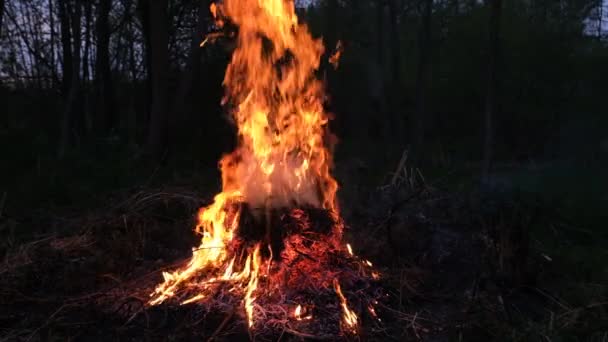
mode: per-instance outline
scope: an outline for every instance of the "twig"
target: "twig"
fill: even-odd
[[[31,341],[35,334],[43,328],[50,324],[54,317],[59,314],[62,310],[68,306],[68,305],[63,304],[65,305],[60,306],[51,316],[50,314],[49,318],[45,321],[45,323],[40,326],[33,331],[28,337],[26,341]]]
[[[293,250],[300,255],[312,261],[317,262],[319,261],[317,260],[311,256],[305,253],[300,251],[296,248],[294,246]]]
[[[572,309],[571,309],[559,314],[557,317],[558,319],[571,314],[576,313],[587,310],[597,307],[606,306],[608,305],[608,302],[600,302],[598,303],[593,303],[585,306]]]
[[[221,331],[222,331],[233,316],[235,312],[235,311],[234,307],[226,316],[224,319],[221,323],[213,333],[207,341],[209,342],[214,340]]]
[[[309,339],[318,340],[331,340],[335,338],[331,336],[321,335],[319,336],[300,332],[287,327],[285,327],[284,331],[296,336]]]
[[[140,313],[145,312],[146,308],[145,301],[142,301],[140,298],[132,296],[127,299],[116,311],[120,310],[120,308],[126,305],[129,301],[129,299],[135,299],[135,301],[139,301],[141,305],[140,309],[133,313],[131,317],[124,323],[122,327],[124,327],[128,325],[132,320],[140,314]]]
[[[392,179],[390,183],[393,187],[396,183],[398,178],[401,171],[404,167],[408,156],[408,150],[404,149],[400,160],[396,170],[395,171],[393,175]]]

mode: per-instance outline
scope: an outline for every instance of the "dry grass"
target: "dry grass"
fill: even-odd
[[[601,341],[606,338],[608,310],[605,284],[576,285],[582,290],[595,293],[583,303],[560,297],[557,282],[568,278],[557,263],[558,255],[552,254],[549,259],[539,242],[522,235],[534,221],[535,212],[522,206],[497,204],[464,194],[441,192],[437,182],[427,182],[419,175],[408,171],[408,176],[397,177],[395,184],[372,191],[367,198],[352,199],[361,205],[347,232],[356,254],[373,261],[381,276],[380,282],[361,292],[358,285],[344,287],[345,294],[362,319],[358,336],[363,340],[430,340],[450,337],[465,340],[494,340],[505,338],[523,341],[532,339],[551,340],[564,334],[587,336],[590,340]],[[150,308],[146,306],[151,290],[161,278],[160,271],[173,269],[186,261],[196,240],[192,231],[194,214],[205,202],[195,193],[174,188],[113,194],[107,202],[111,205],[86,211],[69,209],[62,215],[55,211],[34,221],[54,228],[44,236],[19,237],[19,219],[0,218],[0,232],[3,238],[0,272],[0,340],[37,340],[49,337],[64,339],[76,336],[89,339],[193,338],[218,340],[255,338],[288,339],[335,339],[337,331],[290,320],[287,308],[299,299],[286,297],[273,303],[260,301],[255,305],[256,315],[265,318],[259,331],[268,333],[256,336],[247,334],[240,311],[241,302],[220,291],[214,302],[205,307],[197,303],[183,306],[171,304]],[[328,328],[339,321],[334,293],[314,290],[318,304],[328,297],[319,312]],[[375,301],[378,322],[364,304]]]

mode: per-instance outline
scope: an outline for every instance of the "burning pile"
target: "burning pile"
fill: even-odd
[[[150,303],[154,305],[170,300],[184,304],[196,302],[211,309],[230,311],[242,306],[249,328],[253,330],[264,328],[311,330],[313,322],[326,321],[323,325],[337,327],[326,334],[356,333],[362,306],[374,317],[375,311],[359,292],[355,306],[347,300],[347,292],[341,288],[364,291],[371,278],[377,278],[369,262],[361,262],[342,241],[343,226],[336,200],[337,183],[330,173],[332,158],[330,150],[333,139],[327,128],[328,118],[323,109],[323,85],[315,76],[324,49],[321,41],[312,38],[306,26],[298,22],[293,3],[289,0],[225,0],[220,4],[212,4],[211,10],[219,27],[229,21],[238,27],[237,44],[224,79],[226,94],[222,104],[231,106],[238,129],[238,148],[220,160],[223,188],[211,205],[200,210],[196,232],[202,236],[202,244],[195,249],[188,265],[172,273],[164,273],[165,280],[154,291]]]

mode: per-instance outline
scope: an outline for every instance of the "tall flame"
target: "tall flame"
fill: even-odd
[[[338,184],[330,174],[331,154],[325,144],[328,138],[327,126],[328,118],[322,107],[324,96],[322,83],[314,76],[324,50],[322,42],[312,38],[306,26],[298,23],[293,3],[283,0],[227,0],[215,8],[215,13],[226,16],[239,27],[237,45],[225,75],[226,95],[223,102],[236,105],[233,115],[238,127],[239,145],[235,151],[222,159],[223,192],[238,192],[249,203],[255,206],[285,206],[293,202],[336,210],[335,195]]]
[[[218,281],[230,281],[239,284],[250,328],[254,323],[254,305],[259,277],[267,275],[270,269],[270,259],[261,259],[260,248],[270,247],[257,245],[247,249],[246,258],[231,252],[229,247],[235,236],[239,221],[239,208],[230,204],[245,202],[254,208],[309,206],[326,209],[334,215],[339,215],[336,200],[337,183],[330,173],[332,165],[331,145],[332,137],[327,129],[328,116],[323,109],[324,94],[323,85],[315,76],[324,48],[321,40],[313,38],[304,24],[299,23],[292,0],[225,0],[220,3],[211,5],[211,11],[216,20],[216,25],[221,26],[231,23],[239,27],[235,48],[223,82],[226,90],[222,103],[230,109],[238,130],[238,144],[235,150],[221,159],[222,189],[211,205],[200,210],[196,232],[202,235],[201,247],[194,249],[192,258],[186,268],[164,275],[165,281],[158,286],[152,296],[151,304],[158,304],[175,295],[177,289],[203,271],[211,274],[205,281],[196,283],[203,291],[181,303],[188,303],[204,299]],[[338,286],[337,291],[346,312],[346,301]],[[339,240],[341,225],[337,225],[335,235]],[[357,318],[349,317],[348,323],[353,325]]]

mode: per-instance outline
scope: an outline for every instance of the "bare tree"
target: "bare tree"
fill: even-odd
[[[60,2],[64,6],[64,11],[62,20],[65,21],[69,18],[69,24],[66,28],[66,33],[71,30],[71,46],[69,41],[65,42],[67,34],[62,38],[64,46],[64,56],[70,49],[71,64],[70,79],[67,98],[65,102],[65,106],[62,119],[61,134],[61,138],[59,150],[59,157],[63,157],[71,144],[74,143],[79,136],[78,134],[82,133],[81,126],[83,124],[81,115],[82,113],[80,106],[81,102],[80,95],[81,91],[80,78],[80,69],[81,57],[80,53],[81,43],[81,24],[82,4],[80,0],[76,0],[71,7],[68,1],[64,0]],[[62,27],[62,36],[64,30]]]
[[[603,30],[604,10],[604,0],[599,0],[597,7],[598,5],[597,12],[598,12],[597,17],[598,17],[597,21],[597,33],[598,39],[602,40],[603,34]]]
[[[2,22],[4,11],[4,6],[5,0],[0,0],[0,35],[1,33],[2,26]]]
[[[71,45],[70,16],[71,8],[69,0],[59,0],[58,3],[61,34],[62,50],[62,95],[64,104],[64,108],[61,121],[61,133],[59,147],[59,157],[64,157],[70,141],[71,118],[69,105],[71,90],[73,67],[73,61]]]
[[[386,140],[384,143],[386,144],[391,136],[391,123],[386,118],[388,115],[388,108],[386,92],[385,69],[385,20],[385,15],[386,5],[385,0],[376,0],[376,49],[376,61],[369,64],[369,75],[372,101],[374,109],[377,113],[377,120],[372,124],[378,129],[382,140]]]
[[[378,46],[377,49],[377,61],[379,65],[384,65],[384,38],[385,8],[385,4],[384,0],[376,0],[376,25],[377,29],[376,32],[377,38],[376,38]]]
[[[324,42],[327,48],[331,50],[336,44],[339,38],[339,27],[338,22],[340,14],[340,6],[337,0],[327,0],[326,5],[326,25],[324,37]]]
[[[403,122],[402,116],[400,115],[401,111],[398,100],[401,96],[397,93],[400,88],[400,62],[401,56],[400,49],[401,45],[400,42],[398,17],[401,4],[401,0],[388,0],[389,22],[390,44],[390,70],[391,76],[390,81],[390,91],[389,95],[390,103],[391,122],[392,132],[392,138],[394,139],[401,135],[401,130]],[[394,140],[398,141],[399,139]]]
[[[82,100],[84,104],[84,109],[83,118],[85,131],[89,133],[92,125],[89,110],[89,88],[88,86],[90,78],[90,57],[91,37],[92,15],[92,1],[88,1],[83,4],[85,9],[84,17],[85,21],[84,46],[82,61],[82,81],[84,85],[82,92]]]
[[[400,45],[399,24],[398,20],[401,4],[401,0],[390,0],[388,4],[389,4],[389,12],[390,16],[389,25],[390,29],[391,49],[391,63],[392,83],[393,87],[398,88],[399,79],[400,75],[400,62],[401,56]]]
[[[497,107],[498,84],[497,67],[498,60],[500,53],[500,25],[502,0],[489,0],[490,9],[489,28],[489,47],[487,71],[487,88],[485,108],[484,127],[483,162],[482,163],[482,181],[487,181],[491,166],[493,155],[494,133],[494,124]]]
[[[35,82],[38,88],[42,88],[41,75],[41,56],[39,52],[41,46],[38,33],[35,28],[36,22],[35,24],[36,18],[31,13],[33,9],[25,3],[14,3],[18,4],[19,12],[17,19],[21,26],[23,31],[23,40],[29,40],[31,45],[31,50],[38,53],[28,53],[29,65],[30,70],[31,68],[32,84]]]
[[[431,22],[432,16],[433,0],[424,0],[423,5],[421,22],[418,41],[419,47],[419,57],[416,78],[416,109],[413,119],[412,130],[412,148],[411,159],[415,162],[420,162],[422,158],[422,151],[424,143],[425,131],[425,124],[427,112],[428,100],[428,91],[431,66],[430,60],[431,58]]]
[[[135,19],[135,15],[130,7],[126,7],[129,18],[128,23],[130,43],[129,46],[129,74],[131,81],[131,90],[129,100],[129,110],[127,116],[127,122],[128,140],[131,145],[136,145],[137,143],[138,130],[137,128],[138,118],[136,105],[136,101],[138,85],[137,81],[138,79],[138,71],[136,57],[136,37],[135,30],[136,30],[134,21]]]
[[[50,49],[51,53],[50,60],[50,64],[52,80],[51,87],[54,87],[58,79],[56,70],[55,41],[55,37],[56,35],[55,30],[54,7],[52,0],[48,0],[49,25],[50,27]],[[5,0],[0,0],[1,2]]]
[[[70,87],[70,83],[72,79],[72,52],[70,42],[71,42],[70,19],[70,9],[69,0],[58,0],[57,4],[59,8],[60,31],[62,48],[62,94],[65,102],[67,98]]]
[[[175,120],[186,120],[185,105],[188,97],[193,87],[196,77],[200,74],[200,70],[202,53],[200,43],[204,38],[207,28],[206,30],[207,13],[209,13],[209,0],[199,0],[197,25],[195,30],[193,31],[189,55],[186,67],[182,73],[175,104]]]
[[[100,129],[104,132],[109,132],[116,124],[116,117],[114,107],[114,100],[111,75],[110,58],[110,30],[109,15],[112,4],[112,0],[99,0],[97,11],[96,26],[96,33],[97,43],[95,72],[96,106],[97,111],[96,116],[96,122],[100,122]]]
[[[152,78],[151,74],[152,70],[151,46],[150,21],[150,16],[149,1],[145,0],[138,0],[137,5],[137,11],[139,15],[144,42],[143,60],[145,81],[144,121],[149,122],[149,118],[151,111],[151,103],[153,94],[152,85]]]
[[[148,3],[150,25],[149,30],[149,36],[151,55],[152,104],[150,118],[148,141],[148,147],[155,157],[160,160],[163,156],[168,146],[168,71],[169,65],[168,36],[168,17],[167,10],[168,0],[157,0]]]

